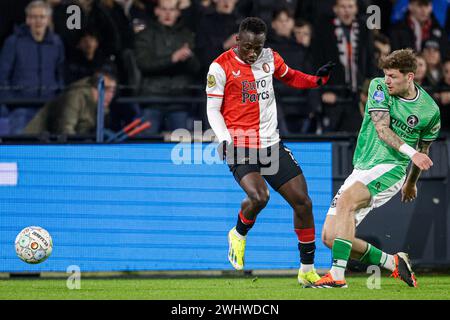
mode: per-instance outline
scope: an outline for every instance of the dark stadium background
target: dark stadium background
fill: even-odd
[[[202,5],[208,1],[182,1],[183,8],[179,22],[194,35],[194,54],[199,58],[200,66],[196,73],[189,73],[189,83],[173,94],[148,94],[135,56],[136,50],[134,40],[141,30],[153,26],[155,0],[130,1],[131,6],[124,10],[121,1],[54,1],[52,30],[60,35],[65,46],[64,80],[62,85],[54,87],[52,96],[43,96],[45,85],[32,88],[9,84],[5,79],[0,85],[0,163],[18,162],[20,195],[15,195],[10,186],[0,186],[0,272],[40,271],[41,266],[33,268],[13,259],[13,237],[29,220],[31,225],[51,220],[52,214],[62,218],[65,213],[53,210],[45,202],[55,193],[63,194],[64,190],[47,182],[54,178],[51,168],[57,171],[65,166],[76,148],[90,148],[77,171],[101,174],[103,169],[114,171],[114,165],[98,162],[102,151],[116,152],[115,146],[102,142],[154,106],[183,105],[188,114],[185,128],[193,133],[195,121],[202,121],[202,131],[209,129],[206,117],[204,88],[207,68],[216,53],[210,40],[223,35],[224,30],[211,23],[215,8]],[[366,66],[359,68],[357,86],[337,80],[326,87],[308,92],[295,92],[278,84],[276,88],[279,105],[280,131],[286,142],[297,148],[299,164],[318,168],[317,154],[309,158],[308,152],[323,152],[323,158],[329,159],[324,174],[312,171],[310,179],[323,178],[325,191],[317,187],[319,212],[315,215],[319,227],[323,222],[326,204],[352,170],[351,161],[361,118],[359,107],[367,88],[367,79],[382,75],[376,65],[382,46],[388,43],[393,50],[402,30],[397,28],[404,20],[408,1],[358,0],[358,20],[363,26],[371,14],[366,11],[372,4],[381,9],[381,29],[369,30],[359,48],[365,56]],[[423,43],[423,49],[434,49],[437,42],[440,55],[440,78],[437,82],[430,73],[425,76],[423,85],[436,99],[441,109],[443,133],[430,149],[434,167],[422,175],[418,185],[419,197],[411,204],[402,204],[397,196],[380,209],[373,211],[361,225],[358,234],[388,252],[407,251],[418,268],[446,270],[450,266],[449,145],[448,135],[450,102],[443,97],[450,92],[450,80],[446,82],[448,62],[449,1],[434,1],[433,22],[440,27],[441,37]],[[118,89],[105,122],[104,135],[69,135],[62,133],[42,132],[38,134],[25,134],[21,130],[38,110],[70,84],[75,73],[85,75],[96,70],[106,70],[118,76]],[[270,24],[275,13],[288,12],[298,27],[308,23],[312,29],[311,48],[300,48],[292,33],[288,40],[281,39],[271,30],[267,44],[285,55],[287,64],[313,74],[321,62],[318,53],[330,51],[330,43],[324,43],[319,34],[325,33],[332,16],[334,0],[251,1],[239,0],[233,13],[234,20],[225,24],[236,33],[238,22],[245,16],[260,16]],[[25,21],[25,7],[31,1],[0,1],[0,46],[2,50],[0,64],[4,70],[8,51],[4,46],[8,39]],[[163,126],[155,132],[149,129],[117,146],[116,161],[120,162],[123,148],[135,146],[151,154],[158,154],[158,149],[170,140],[171,131]],[[228,213],[222,209],[217,219],[225,236],[235,218],[242,193],[236,187],[234,179],[225,167],[220,167],[224,188],[230,188],[230,194],[221,195],[222,201],[231,203]],[[83,32],[92,29],[98,38],[100,57],[90,65],[82,65],[76,43]],[[83,16],[82,25],[84,29],[76,34],[64,29],[67,6],[82,3],[91,8],[92,15]],[[291,214],[284,208],[282,238],[275,245],[265,242],[261,244],[257,255],[291,245],[295,238],[289,219]],[[179,268],[191,270],[226,269],[226,244],[224,239],[223,259],[201,265],[195,264],[195,256],[185,258],[186,264]],[[99,221],[118,222],[109,229],[126,230],[127,214],[131,220],[136,214],[126,208],[126,202],[121,220],[115,220],[105,208],[91,214],[99,215]],[[187,210],[181,206],[172,206],[175,200],[167,198],[164,211],[158,214],[166,216],[159,223],[167,225],[175,223]],[[71,229],[70,223],[59,227],[69,229],[63,237],[69,237],[89,226],[83,226],[83,210],[89,206],[89,198],[86,203],[80,202],[78,215],[80,227]],[[118,253],[123,262],[122,271],[130,270],[126,255],[142,256],[149,252],[131,248]],[[276,224],[279,216],[277,199],[260,217]],[[185,194],[186,202],[197,200],[213,204],[219,200],[200,191],[195,194]],[[76,247],[76,258],[87,256],[99,248],[92,243],[81,249],[67,239],[66,245]],[[143,261],[138,270],[173,270],[174,266],[147,264]],[[127,187],[133,196],[142,191],[138,186],[129,185],[125,176],[114,188]],[[28,157],[45,162],[44,167],[29,165],[23,173],[21,162]],[[40,174],[41,183],[20,184],[27,175]],[[294,269],[298,267],[294,259],[269,269]],[[337,96],[336,105],[324,102],[323,94],[328,92]],[[191,188],[191,181],[181,178],[173,184]],[[328,256],[319,252],[321,268],[326,268]],[[208,215],[215,216],[214,205],[204,209],[206,222]],[[116,249],[103,243],[102,248],[113,257]],[[107,190],[99,201],[112,201],[112,195]],[[34,213],[25,209],[34,202],[40,205]],[[147,187],[161,193],[157,183],[149,182]],[[109,264],[94,270],[116,270]],[[52,269],[50,257],[48,270],[63,270],[62,264]],[[159,159],[159,165],[170,163],[170,158]],[[71,183],[60,177],[61,187]],[[362,270],[363,266],[353,264],[354,270]],[[153,250],[150,239],[146,248]],[[69,266],[70,259],[60,260]],[[201,187],[212,186],[199,181]],[[160,244],[158,250],[165,251],[164,245]],[[77,191],[89,193],[89,188]],[[147,168],[155,169],[150,161]],[[36,54],[30,51],[30,60]],[[181,246],[177,250],[183,251],[186,247]],[[196,212],[188,212],[191,218]],[[205,171],[196,167],[200,174]]]

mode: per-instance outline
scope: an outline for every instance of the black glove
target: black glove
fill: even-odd
[[[218,153],[220,158],[221,159],[225,161],[227,158],[227,152],[231,152],[231,148],[234,148],[234,144],[233,142],[223,141],[221,142],[220,142],[217,148]]]
[[[321,77],[325,77],[330,75],[332,69],[335,67],[336,63],[335,63],[331,61],[328,62],[317,70],[316,75],[316,76]],[[318,85],[322,85],[322,78],[318,78],[317,82]]]

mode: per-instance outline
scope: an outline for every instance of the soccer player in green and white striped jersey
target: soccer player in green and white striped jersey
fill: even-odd
[[[332,249],[333,263],[330,272],[314,283],[311,287],[320,288],[347,287],[345,272],[347,262],[350,257],[371,265],[378,265],[392,271],[392,275],[401,279],[412,287],[417,287],[417,282],[408,255],[402,252],[393,255],[384,252],[364,241],[355,237],[355,228],[373,208],[380,207],[401,190],[403,203],[415,200],[417,193],[416,183],[422,170],[428,170],[433,164],[428,155],[430,143],[438,137],[440,126],[440,117],[439,108],[432,98],[418,85],[413,81],[417,66],[415,53],[409,49],[395,51],[380,61],[380,65],[386,77],[373,79],[370,84],[364,117],[353,159],[354,170],[341,187],[333,200],[327,215],[322,234],[323,242]],[[407,169],[410,159],[413,163],[407,175]]]

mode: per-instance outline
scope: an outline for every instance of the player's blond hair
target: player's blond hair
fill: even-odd
[[[403,49],[394,51],[385,57],[380,59],[379,66],[380,69],[398,69],[401,73],[406,74],[411,72],[416,73],[417,68],[417,64],[416,55],[412,49]]]

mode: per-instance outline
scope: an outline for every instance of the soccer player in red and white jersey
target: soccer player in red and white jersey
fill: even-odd
[[[235,269],[244,269],[244,255],[247,234],[254,224],[258,214],[266,205],[269,199],[269,192],[266,181],[278,192],[282,195],[294,210],[294,228],[297,235],[301,266],[299,270],[298,278],[299,284],[308,285],[320,278],[314,269],[315,233],[311,201],[308,195],[306,182],[301,169],[290,150],[286,148],[280,140],[277,128],[277,111],[273,85],[273,76],[289,86],[300,89],[315,88],[327,82],[334,63],[330,62],[319,69],[315,75],[308,75],[288,67],[281,56],[270,48],[264,48],[267,31],[267,25],[259,18],[249,17],[241,22],[237,39],[237,46],[221,54],[210,66],[207,78],[207,113],[209,122],[220,143],[218,150],[224,160],[226,160],[235,178],[247,195],[242,203],[236,226],[230,230],[228,235],[229,245],[228,259]]]

